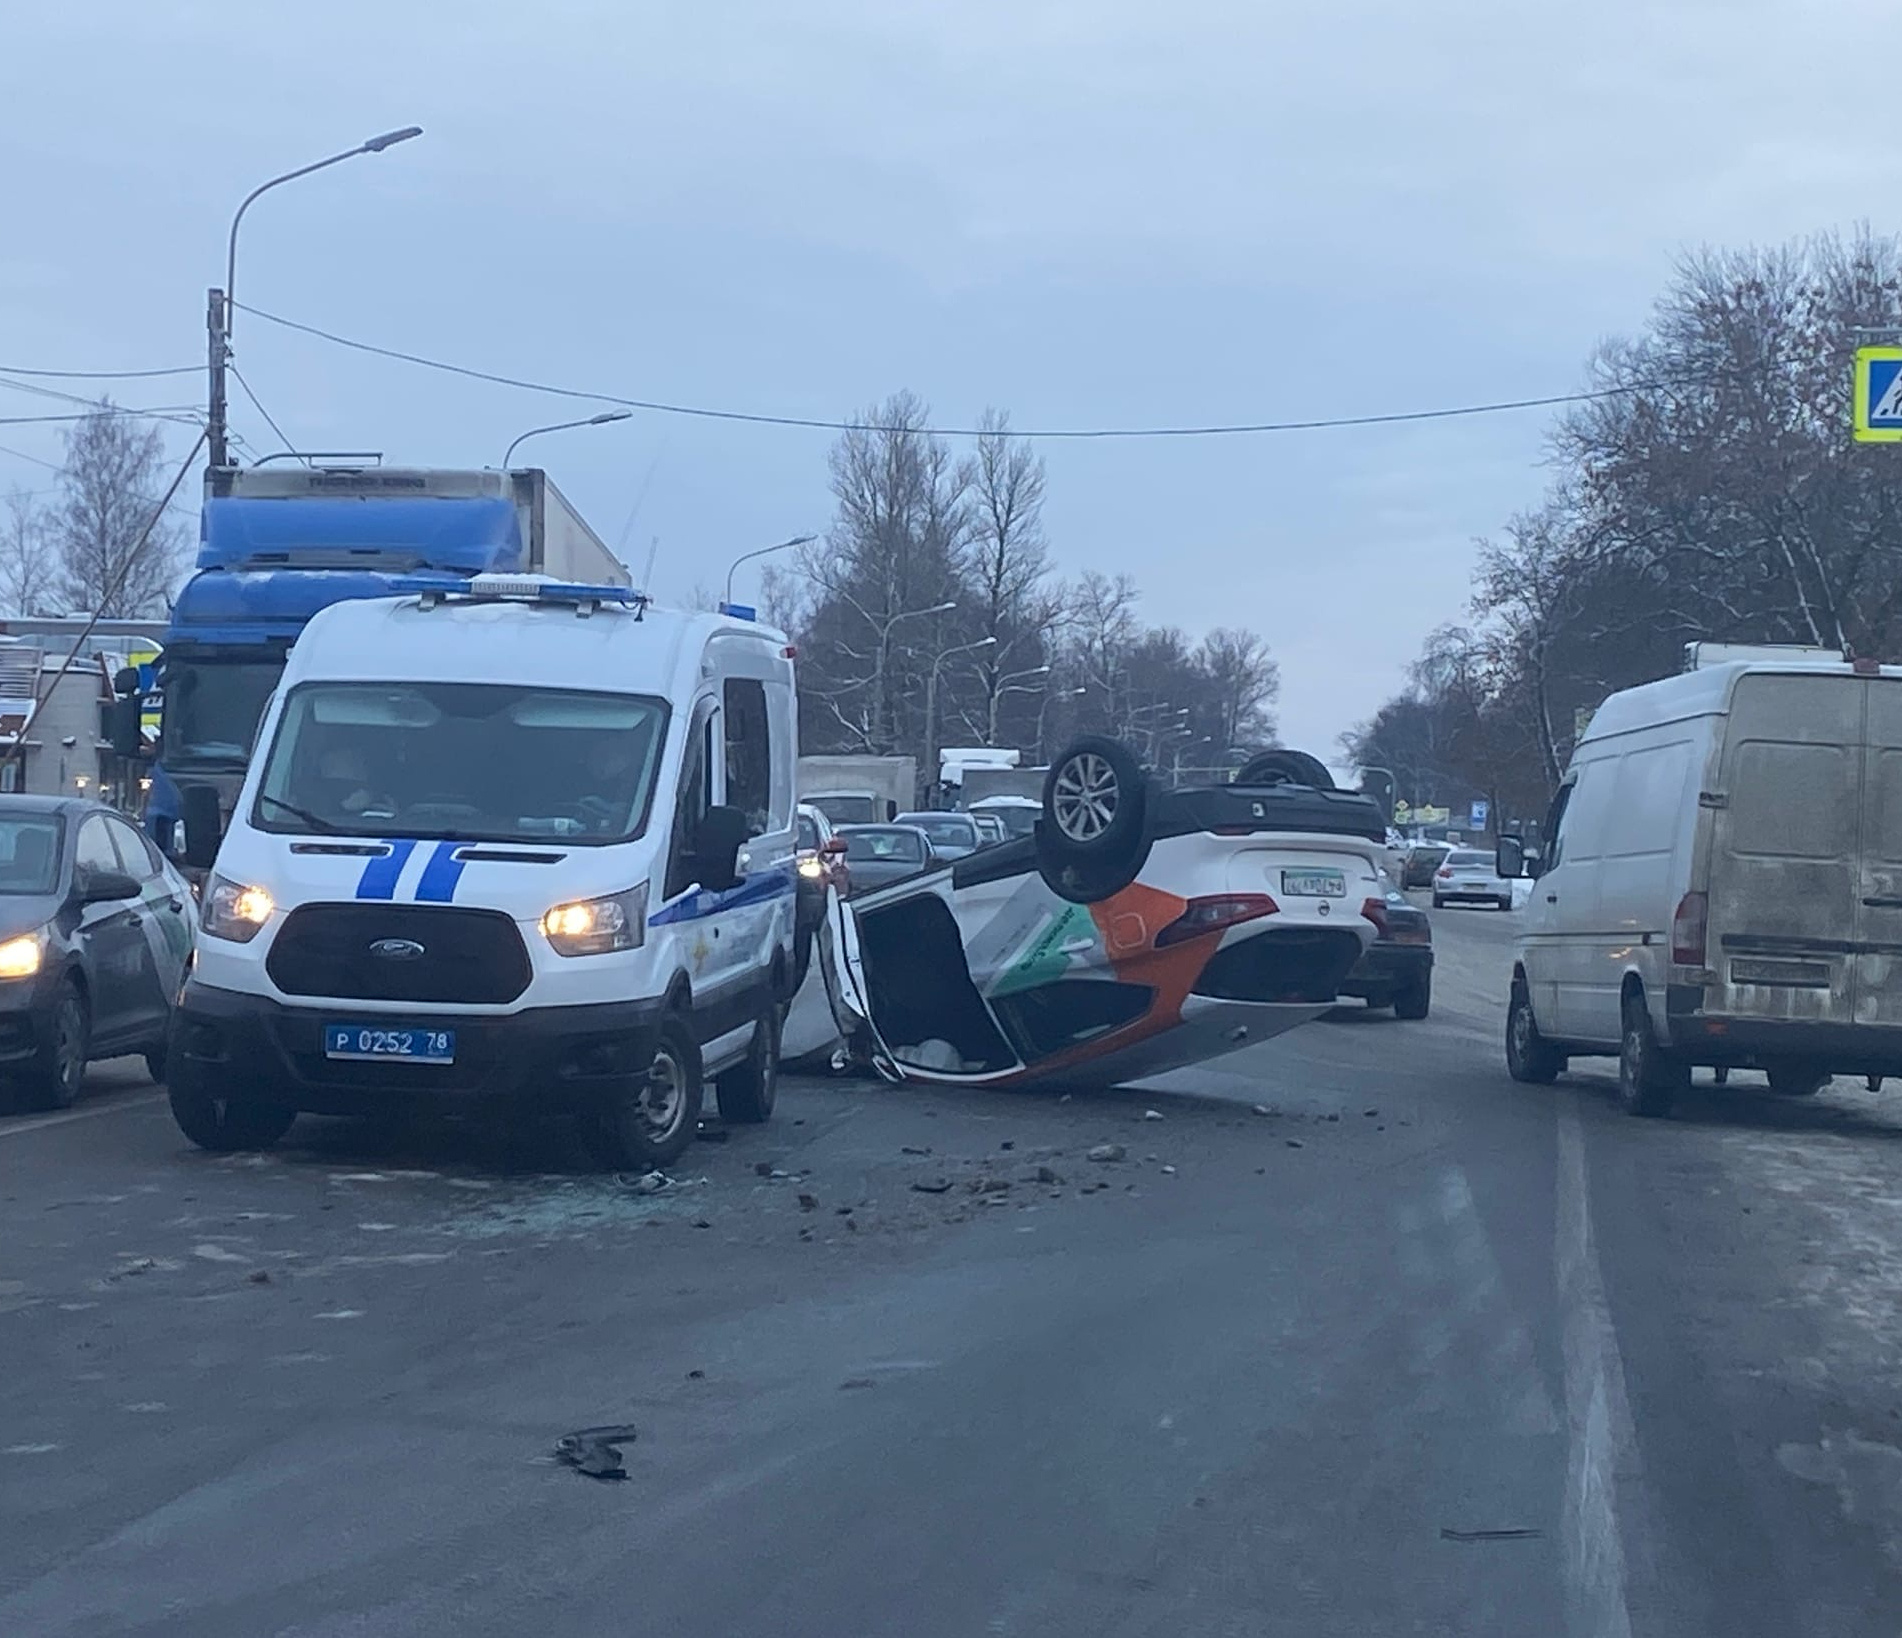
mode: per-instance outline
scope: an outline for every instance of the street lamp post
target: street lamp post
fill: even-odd
[[[877,637],[873,682],[875,690],[872,709],[872,739],[874,743],[882,742],[891,713],[887,709],[887,684],[890,673],[891,633],[896,626],[907,619],[927,617],[952,611],[957,607],[955,600],[948,600],[926,608],[899,611],[882,619],[869,613],[847,594],[847,598],[872,627]]]
[[[807,534],[744,553],[733,561],[727,572],[722,603],[722,610],[731,603],[734,574],[741,565],[754,559],[810,543],[816,539],[816,535]]]
[[[1072,688],[1062,689],[1053,692],[1046,689],[1039,707],[1036,724],[1036,754],[1039,762],[1044,762],[1045,724],[1046,713],[1052,700],[1069,700],[1079,698],[1089,692],[1087,684]]]
[[[986,733],[986,744],[996,745],[1001,698],[1011,692],[1037,692],[1041,690],[1014,686],[1025,678],[1047,676],[1051,669],[1050,665],[1045,664],[1007,674],[996,679],[988,703]]]
[[[232,313],[235,296],[235,262],[239,227],[248,209],[262,194],[283,184],[361,155],[377,153],[422,134],[422,128],[411,126],[383,133],[353,148],[270,179],[252,190],[244,199],[233,217],[228,238],[226,285],[209,291],[207,316],[209,356],[208,417],[208,461],[213,468],[229,464],[227,440],[226,389],[225,375],[231,349]]]
[[[938,767],[937,720],[937,689],[941,667],[944,661],[957,655],[995,646],[997,639],[992,635],[945,649],[934,658],[928,673],[925,699],[926,773],[930,790],[935,794],[941,786]]]
[[[508,446],[501,464],[501,470],[507,471],[515,449],[525,440],[544,434],[565,430],[609,424],[630,419],[633,411],[626,409],[601,412],[591,417],[557,423],[531,428],[517,435]]]

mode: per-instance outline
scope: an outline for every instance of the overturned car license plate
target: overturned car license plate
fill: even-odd
[[[454,1062],[455,1031],[406,1027],[389,1028],[353,1023],[329,1023],[324,1026],[324,1050],[327,1058],[350,1060],[401,1060],[427,1064],[447,1065]]]
[[[1335,869],[1284,869],[1281,873],[1281,889],[1285,895],[1293,897],[1344,897],[1346,890],[1344,871]]]

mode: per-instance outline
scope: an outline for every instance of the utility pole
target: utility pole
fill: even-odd
[[[209,373],[207,430],[208,464],[214,468],[228,466],[226,372],[228,353],[226,334],[225,290],[214,287],[208,291],[207,320],[208,366]]]

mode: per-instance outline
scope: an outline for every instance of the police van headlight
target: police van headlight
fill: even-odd
[[[565,957],[585,956],[639,948],[644,942],[648,888],[646,882],[618,895],[554,906],[541,917],[541,929],[556,953]]]
[[[0,942],[0,980],[31,977],[39,971],[43,963],[46,940],[46,930],[42,928]]]
[[[261,931],[275,910],[274,900],[265,889],[213,877],[202,894],[200,921],[201,929],[212,936],[239,943],[249,943]]]

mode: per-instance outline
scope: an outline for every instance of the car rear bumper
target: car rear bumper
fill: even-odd
[[[213,988],[188,982],[173,1021],[168,1071],[173,1091],[330,1114],[353,1115],[521,1104],[550,1112],[575,1108],[631,1086],[650,1065],[664,1003],[653,1000],[523,1010],[506,1016],[431,1016],[424,1005],[398,1019],[341,1004],[317,1007],[287,1006],[267,998]],[[454,1063],[333,1060],[323,1054],[323,1025],[362,1019],[456,1031]]]
[[[1673,1049],[1696,1064],[1763,1068],[1775,1063],[1799,1062],[1843,1074],[1902,1075],[1902,1027],[1786,1019],[1744,1018],[1704,1012],[1704,988],[1695,984],[1670,984],[1666,991],[1666,1036]]]
[[[1496,903],[1510,899],[1511,889],[1506,883],[1489,884],[1468,882],[1448,884],[1435,881],[1431,883],[1432,894],[1441,900]]]
[[[1384,996],[1427,978],[1433,969],[1433,952],[1430,946],[1378,944],[1370,948],[1342,982],[1339,994],[1363,999],[1376,995]]]

